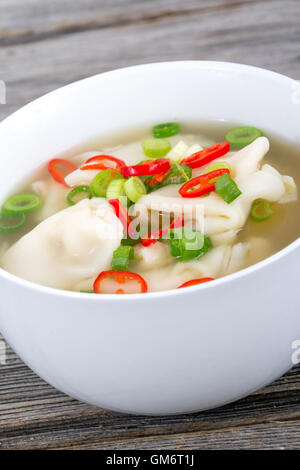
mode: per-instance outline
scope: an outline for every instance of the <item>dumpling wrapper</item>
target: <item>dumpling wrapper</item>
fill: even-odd
[[[68,193],[70,189],[63,185],[58,183],[52,178],[48,178],[47,180],[40,180],[36,181],[31,184],[32,191],[42,197],[43,203],[41,207],[36,213],[36,220],[40,222],[51,216],[59,211],[64,209],[68,207],[67,198]]]
[[[65,178],[65,183],[70,187],[74,187],[80,185],[90,185],[95,176],[99,173],[99,170],[82,170],[79,168],[68,174]],[[72,158],[72,162],[76,165],[81,166],[90,158],[103,154],[105,152],[98,150],[100,151],[94,150],[96,151],[90,151],[79,154]]]
[[[296,202],[298,199],[298,190],[296,184],[294,180],[291,176],[286,175],[282,175],[282,180],[285,187],[285,193],[283,197],[278,201],[280,204],[284,204],[292,202]]]
[[[77,204],[61,211],[42,222],[20,239],[6,251],[1,261],[1,266],[9,272],[27,280],[50,287],[73,290],[76,285],[85,279],[95,278],[103,270],[110,269],[113,251],[118,247],[123,236],[123,226],[106,200],[101,198],[85,199]]]

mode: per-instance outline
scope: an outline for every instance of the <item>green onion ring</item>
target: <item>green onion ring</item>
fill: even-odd
[[[5,234],[9,234],[17,231],[23,227],[26,221],[26,214],[22,213],[15,214],[3,213],[4,212],[0,213],[0,233]]]
[[[19,195],[15,195],[6,200],[3,205],[3,211],[8,214],[15,214],[26,213],[37,209],[41,206],[42,200],[40,196],[36,194],[21,194]]]
[[[271,208],[271,206],[269,202],[264,200],[258,200],[253,202],[250,213],[250,217],[256,222],[259,222],[264,221],[268,219],[272,216],[274,212]]]
[[[157,125],[152,128],[152,133],[155,138],[163,138],[170,137],[175,135],[180,131],[180,127],[178,123],[172,122],[167,122],[169,123],[165,123]]]
[[[106,194],[106,198],[109,199],[119,199],[125,196],[124,186],[126,181],[123,177],[119,179],[113,179],[109,184],[107,188]]]
[[[122,179],[122,175],[118,172],[112,169],[107,169],[101,171],[96,175],[91,184],[91,188],[94,195],[98,197],[106,197],[106,195],[107,189],[110,183],[113,179]]]
[[[242,126],[229,130],[226,135],[225,138],[229,143],[231,147],[240,149],[248,145],[258,138],[262,136],[263,134],[261,130],[255,127],[246,126]]]
[[[114,251],[113,255],[112,264],[112,269],[120,271],[121,270],[128,270],[128,269],[130,262],[134,257],[134,250],[132,246],[124,246],[122,245]]]
[[[138,177],[130,177],[125,183],[124,188],[127,196],[132,202],[136,203],[140,197],[141,197],[147,193],[146,187],[145,186],[142,180]]]
[[[73,199],[75,196],[81,193],[85,193],[86,195],[85,199],[86,198],[91,199],[92,197],[92,192],[89,186],[85,185],[81,185],[74,188],[68,193],[67,197],[67,201],[70,206],[74,205],[77,203]]]
[[[169,141],[166,139],[160,139],[156,138],[158,139],[147,139],[143,140],[142,144],[143,150],[146,156],[152,158],[161,158],[165,156],[171,149],[171,145]]]

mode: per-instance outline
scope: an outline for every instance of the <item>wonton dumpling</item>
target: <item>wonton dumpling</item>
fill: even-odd
[[[30,232],[25,235],[7,250],[1,261],[2,267],[11,273],[26,279],[46,286],[72,290],[81,280],[95,277],[102,271],[110,268],[113,252],[120,244],[123,234],[123,228],[112,207],[103,198],[94,198],[92,199],[85,199],[73,206],[63,210],[43,221]]]
[[[217,278],[224,275],[229,274],[243,267],[250,248],[250,243],[237,243],[236,245],[230,246],[224,245],[214,248],[205,255],[197,260],[186,262],[174,262],[166,267],[147,271],[144,274],[144,278],[147,280],[150,291],[157,291],[177,288],[180,285],[192,279],[207,277]]]
[[[184,215],[186,226],[193,222],[196,230],[202,231],[211,238],[215,245],[226,243],[231,243],[238,232],[244,225],[248,216],[253,201],[260,198],[273,202],[279,201],[285,195],[285,187],[281,176],[276,170],[272,171],[270,165],[266,165],[259,171],[259,164],[269,148],[268,138],[260,137],[248,146],[223,160],[227,160],[235,171],[236,177],[234,178],[242,193],[239,197],[230,204],[226,203],[219,195],[214,192],[205,197],[189,198],[183,198],[178,194],[179,185],[170,185],[142,197],[136,205],[136,211],[142,221],[148,217],[148,212],[167,213],[173,213],[177,215]],[[205,172],[205,166],[200,171]]]

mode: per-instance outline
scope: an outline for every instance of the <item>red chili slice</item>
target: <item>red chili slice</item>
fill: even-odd
[[[80,169],[83,170],[94,170],[113,169],[119,172],[121,171],[121,168],[125,166],[125,162],[109,155],[100,155],[89,158],[85,163]],[[92,162],[96,162],[93,165]]]
[[[64,159],[55,158],[51,160],[50,160],[48,164],[48,171],[57,182],[66,186],[69,187],[65,182],[65,177],[70,173],[76,170],[77,168],[73,163],[69,161]],[[63,171],[63,168],[67,169],[65,170],[67,171]]]
[[[132,223],[131,219],[128,214],[127,211],[118,199],[111,199],[113,200],[108,200],[108,201],[114,209],[117,217],[118,217],[122,224],[126,233],[129,237],[134,237],[135,232],[134,231],[130,224]]]
[[[184,159],[181,163],[189,166],[194,169],[205,165],[218,158],[222,157],[230,151],[230,145],[228,141],[224,141],[224,142],[217,144],[195,153]]]
[[[136,176],[157,175],[161,173],[164,173],[170,170],[170,161],[167,159],[155,159],[157,160],[150,161],[137,165],[130,166],[126,166],[121,169],[121,172],[124,177]]]
[[[203,278],[195,279],[188,281],[179,286],[178,288],[182,288],[191,286],[215,280],[214,278],[206,277],[208,278]]]
[[[141,243],[146,247],[152,244],[157,242],[158,239],[163,237],[163,236],[167,235],[169,229],[183,227],[184,225],[183,217],[181,216],[180,216],[173,220],[173,221],[170,226],[164,228],[159,231],[152,233],[149,238],[141,238]]]
[[[126,294],[122,286],[125,287],[126,282],[136,282],[136,288],[135,292],[130,293],[144,293],[148,291],[148,287],[146,282],[139,274],[128,271],[108,270],[110,271],[104,271],[99,274],[95,281],[93,286],[94,288],[94,292],[99,294],[103,293],[107,293]],[[104,281],[110,278],[115,280],[117,284],[116,290],[111,292],[104,292]]]
[[[184,184],[179,190],[182,197],[187,198],[191,198],[198,197],[211,192],[215,190],[215,183],[217,179],[225,173],[230,174],[230,171],[226,168],[222,169],[218,169],[191,179]]]

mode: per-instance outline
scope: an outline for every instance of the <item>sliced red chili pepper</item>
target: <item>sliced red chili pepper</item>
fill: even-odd
[[[94,288],[94,292],[99,294],[103,293],[107,293],[126,294],[122,286],[125,287],[126,283],[131,282],[129,283],[135,282],[136,286],[135,292],[129,292],[132,293],[144,293],[148,291],[148,287],[146,282],[139,274],[128,271],[109,270],[101,272],[96,279],[93,286]],[[117,287],[115,291],[107,292],[107,290],[114,290],[108,288],[108,285],[105,290],[104,281],[110,278],[115,280],[117,284]]]
[[[66,186],[69,187],[65,182],[65,177],[70,173],[76,170],[77,168],[73,163],[69,161],[64,159],[55,158],[51,160],[50,160],[48,164],[48,171],[57,182]],[[65,169],[66,171],[63,170]]]
[[[166,172],[170,170],[170,161],[167,159],[155,159],[157,160],[150,161],[137,165],[130,166],[126,166],[121,169],[121,172],[124,177],[136,176],[157,175]]]
[[[179,228],[184,226],[183,216],[178,216],[180,217],[175,218],[171,224],[171,225],[162,229],[151,234],[149,238],[141,238],[141,242],[144,246],[148,246],[152,244],[157,242],[157,240],[161,238],[166,235],[167,235],[169,229]]]
[[[122,224],[126,233],[128,236],[133,238],[135,233],[133,229],[130,224],[132,223],[131,219],[128,214],[127,211],[122,204],[118,199],[110,199],[112,200],[108,200],[108,201],[114,209],[117,217],[118,217]]]
[[[120,172],[122,167],[126,166],[125,162],[112,156],[108,155],[98,155],[88,159],[85,163],[80,169],[83,170],[94,170],[113,169],[119,172]]]
[[[179,190],[182,197],[187,198],[191,198],[198,197],[211,192],[215,190],[215,183],[217,179],[225,173],[231,174],[230,173],[229,169],[226,168],[222,169],[218,169],[191,179],[184,184]]]
[[[205,165],[218,158],[222,157],[230,151],[230,145],[228,141],[224,141],[224,142],[214,145],[203,150],[197,152],[184,159],[181,163],[189,166],[192,168],[197,168]]]
[[[188,281],[179,286],[178,288],[182,288],[191,286],[215,280],[214,278],[206,277],[208,278],[203,278],[195,279]]]

